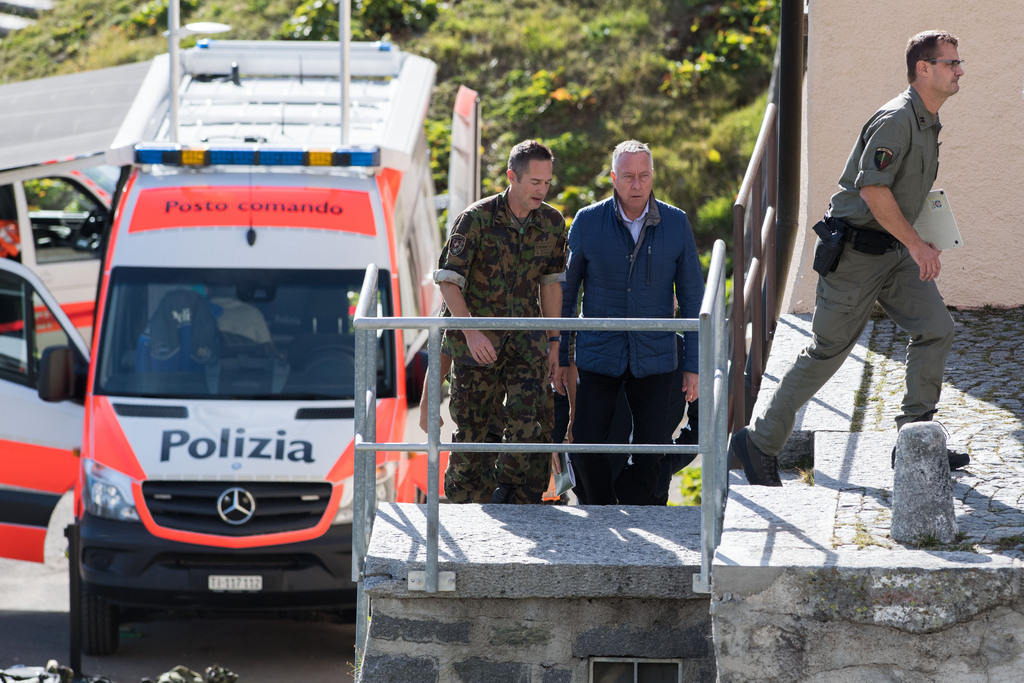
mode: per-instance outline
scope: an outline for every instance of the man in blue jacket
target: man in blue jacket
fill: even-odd
[[[703,294],[703,279],[692,231],[684,212],[653,197],[653,162],[649,146],[634,139],[620,143],[612,154],[613,196],[579,211],[568,235],[569,256],[563,290],[562,317],[575,317],[581,287],[583,316],[594,318],[673,318],[678,308],[681,317],[697,318]],[[683,389],[689,402],[698,399],[698,344],[696,332],[686,332],[684,358],[679,358],[674,332],[577,331],[575,345],[575,361],[579,374],[573,429],[574,443],[606,444],[618,394],[623,388],[633,417],[633,444],[670,444],[668,417],[672,377],[678,363],[683,363]],[[658,488],[661,455],[636,455],[615,479],[607,455],[586,453],[573,457],[573,466],[586,504],[652,505],[661,503]],[[555,378],[556,390],[564,394],[569,357],[568,333],[563,331],[560,349],[560,369]]]

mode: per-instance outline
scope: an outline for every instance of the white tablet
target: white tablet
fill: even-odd
[[[960,247],[964,244],[951,208],[948,196],[942,189],[929,192],[920,215],[913,226],[924,241],[934,244],[937,249],[943,250]]]

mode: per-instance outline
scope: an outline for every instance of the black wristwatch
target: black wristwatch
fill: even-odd
[[[550,343],[556,342],[560,342],[560,336],[549,336],[546,340]]]

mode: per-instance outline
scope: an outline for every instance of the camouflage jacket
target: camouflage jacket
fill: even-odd
[[[435,283],[450,282],[460,287],[470,313],[475,317],[540,317],[539,285],[564,281],[566,250],[565,222],[559,211],[546,204],[531,213],[522,231],[516,226],[507,203],[507,191],[478,201],[458,216],[440,256],[438,269],[434,274]],[[540,331],[486,332],[499,348],[506,343],[528,360],[536,362],[546,357],[546,332]],[[455,362],[474,364],[463,334],[445,334],[443,349]]]

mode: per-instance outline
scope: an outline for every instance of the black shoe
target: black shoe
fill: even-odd
[[[493,494],[491,501],[492,504],[511,504],[514,500],[517,486],[499,483]]]
[[[734,434],[731,439],[729,449],[731,455],[735,455],[742,464],[748,483],[752,485],[767,486],[782,486],[778,468],[777,458],[763,453],[752,443],[747,433],[747,428],[744,427]]]
[[[951,450],[947,450],[948,460],[950,471],[952,471],[966,467],[970,462],[970,455]]]
[[[949,468],[951,472],[966,467],[970,462],[970,455],[947,449],[947,455]],[[896,456],[896,448],[894,445],[891,455],[891,464],[894,469]]]

